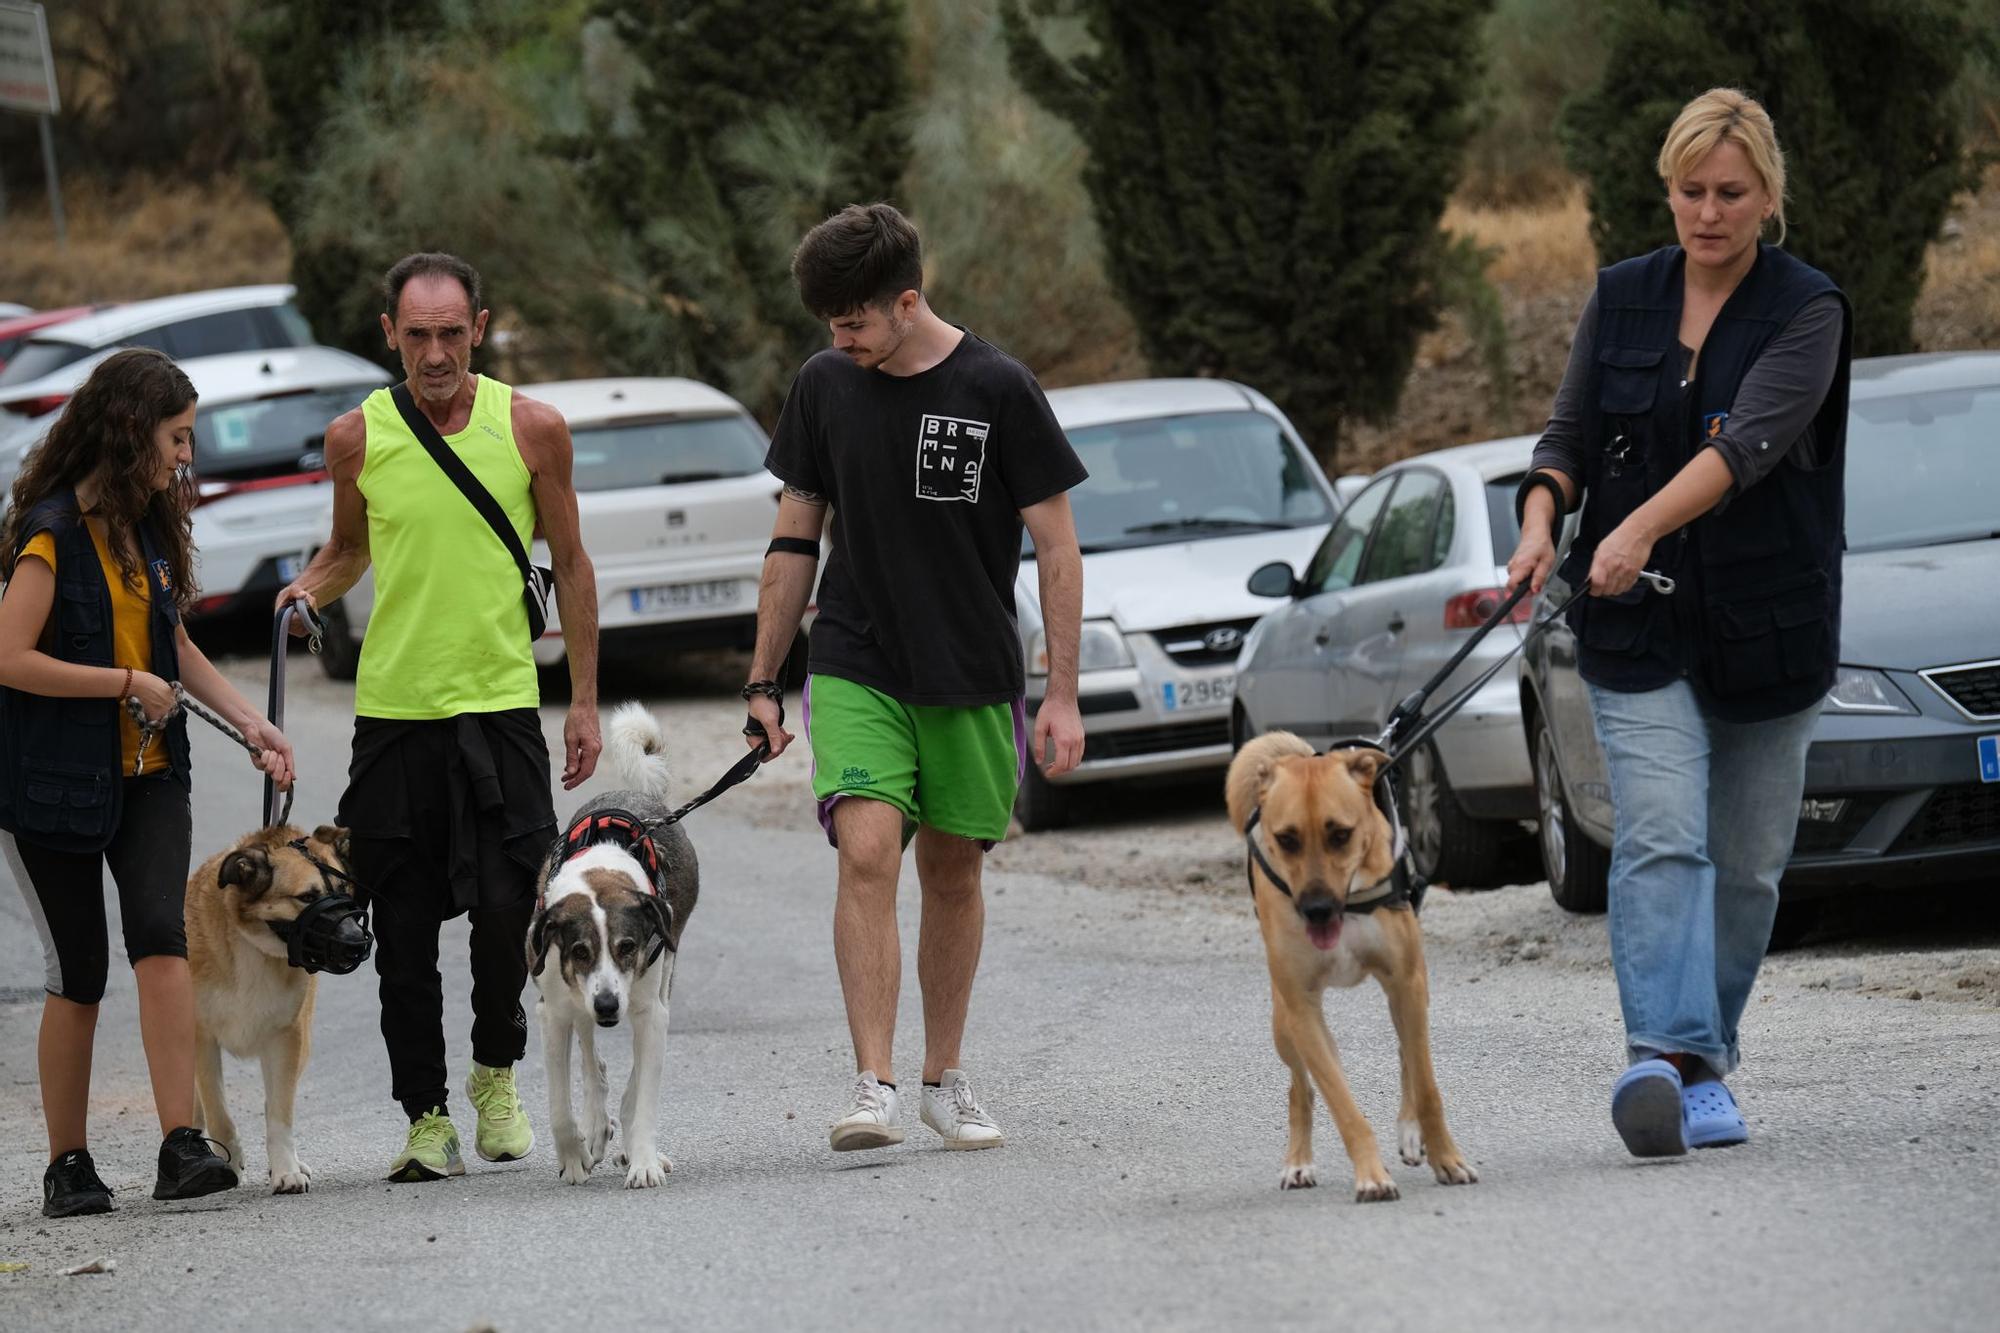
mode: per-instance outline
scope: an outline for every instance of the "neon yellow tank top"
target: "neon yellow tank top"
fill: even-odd
[[[357,670],[356,714],[373,718],[422,720],[540,706],[519,569],[499,538],[405,426],[388,389],[379,389],[364,400],[365,454],[358,485],[366,503],[375,592]],[[475,399],[466,427],[444,440],[499,503],[527,548],[531,542],[535,516],[530,475],[511,433],[511,387],[482,374],[475,382]]]

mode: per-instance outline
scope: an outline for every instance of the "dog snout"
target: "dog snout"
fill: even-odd
[[[1323,927],[1329,924],[1340,911],[1340,904],[1329,891],[1321,890],[1316,892],[1309,891],[1301,896],[1298,903],[1298,911],[1310,926]]]
[[[593,997],[593,1006],[598,1025],[605,1027],[616,1026],[620,1016],[620,999],[614,991],[599,991]]]
[[[359,921],[352,917],[348,917],[341,920],[336,930],[335,937],[336,943],[342,946],[357,947],[368,942],[368,937]]]

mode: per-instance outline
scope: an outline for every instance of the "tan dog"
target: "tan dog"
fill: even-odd
[[[1327,986],[1351,987],[1372,975],[1384,989],[1399,1042],[1401,1071],[1400,1150],[1405,1163],[1420,1164],[1428,1152],[1436,1179],[1443,1184],[1475,1183],[1477,1176],[1449,1135],[1429,1052],[1427,976],[1418,921],[1406,901],[1365,913],[1348,911],[1349,899],[1387,881],[1393,867],[1393,830],[1371,795],[1385,756],[1369,748],[1320,755],[1294,734],[1273,731],[1250,742],[1232,761],[1225,785],[1230,822],[1263,857],[1251,856],[1250,880],[1272,985],[1274,1044],[1291,1071],[1289,1142],[1280,1188],[1307,1188],[1317,1183],[1311,1145],[1314,1084],[1325,1098],[1355,1170],[1356,1201],[1394,1200],[1400,1194],[1383,1163],[1374,1134],[1352,1099],[1321,1004]]]
[[[298,1157],[293,1134],[294,1099],[308,1056],[318,977],[288,964],[287,946],[272,926],[295,921],[310,902],[330,891],[315,858],[344,874],[348,861],[348,831],[321,825],[309,837],[287,824],[248,834],[235,846],[207,860],[191,875],[187,888],[185,916],[190,968],[196,996],[197,1122],[224,1150],[241,1179],[243,1158],[240,1135],[228,1111],[223,1092],[221,1051],[260,1061],[264,1086],[267,1164],[273,1193],[302,1193],[310,1188],[311,1171]],[[303,839],[304,853],[289,844]]]

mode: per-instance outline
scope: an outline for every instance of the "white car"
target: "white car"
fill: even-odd
[[[267,607],[277,591],[292,580],[330,527],[332,485],[324,466],[323,447],[325,427],[392,378],[379,365],[335,348],[312,346],[190,359],[181,363],[199,394],[194,437],[194,472],[198,490],[192,525],[202,594],[194,606],[195,614]]]
[[[613,378],[521,385],[518,392],[557,408],[567,420],[575,446],[574,478],[584,543],[595,568],[601,641],[607,649],[749,648],[755,640],[757,594],[781,488],[763,469],[767,438],[742,404],[708,385],[680,378]],[[339,601],[325,609],[330,643],[320,659],[330,675],[352,678],[374,593],[369,576]],[[557,608],[552,597],[547,630],[533,652],[538,665],[552,666],[565,656]],[[803,637],[794,647],[791,681],[802,680]],[[548,546],[538,538],[531,553],[537,563],[549,564]]]
[[[1057,826],[1067,819],[1073,786],[1132,777],[1222,768],[1231,757],[1230,716],[1239,647],[1268,603],[1246,590],[1250,572],[1271,561],[1303,564],[1325,536],[1338,507],[1333,488],[1285,416],[1266,396],[1242,385],[1218,379],[1160,379],[1053,389],[1048,401],[1091,476],[1069,493],[1083,556],[1083,620],[1079,667],[1079,705],[1085,728],[1085,756],[1078,767],[1054,782],[1029,763],[1015,811],[1028,831]],[[1016,605],[1026,662],[1028,709],[1036,710],[1046,687],[1047,662],[1036,565],[1025,559],[1016,584]]]
[[[329,529],[332,490],[321,455],[325,428],[333,418],[353,408],[391,376],[374,363],[335,348],[310,346],[191,358],[179,363],[198,393],[192,467],[198,492],[192,523],[200,594],[192,614],[203,615],[263,605],[294,577]],[[42,440],[64,409],[58,407],[33,420],[24,437],[31,445]],[[0,470],[0,480],[9,486],[25,448]]]

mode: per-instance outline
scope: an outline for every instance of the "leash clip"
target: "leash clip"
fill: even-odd
[[[1650,570],[1642,570],[1637,577],[1648,583],[1654,591],[1662,595],[1673,595],[1677,586],[1676,580],[1669,576]]]

